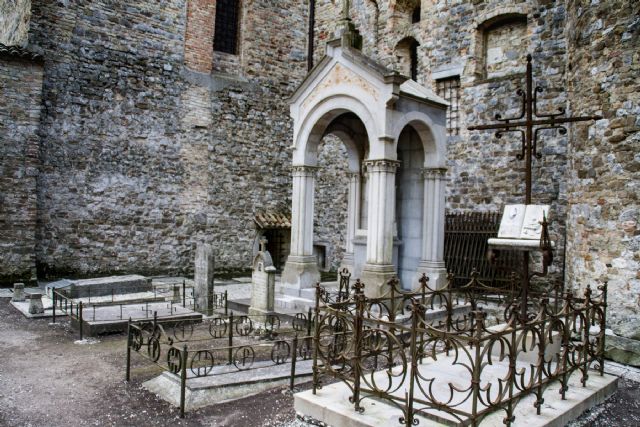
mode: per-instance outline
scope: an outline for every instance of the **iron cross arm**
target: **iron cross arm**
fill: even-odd
[[[543,119],[528,121],[517,121],[511,122],[507,120],[503,123],[498,123],[483,125],[470,126],[467,130],[510,130],[515,128],[531,126],[549,125],[552,126],[568,123],[602,119],[602,116],[596,116],[581,116],[575,117],[555,118]]]

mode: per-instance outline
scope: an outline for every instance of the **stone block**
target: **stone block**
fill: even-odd
[[[214,291],[214,270],[215,264],[213,247],[208,244],[198,244],[196,250],[195,265],[194,288],[194,292],[196,307],[201,310],[205,310],[209,314],[213,309],[213,304],[212,295]]]
[[[29,299],[29,308],[28,310],[30,314],[40,314],[44,313],[44,309],[42,301],[42,294],[36,293],[32,293],[34,294],[30,294],[26,297]]]
[[[605,357],[619,363],[640,367],[640,341],[614,335],[607,335],[605,341]]]
[[[13,296],[11,301],[16,302],[20,302],[25,301],[24,287],[24,283],[15,283],[13,289]]]

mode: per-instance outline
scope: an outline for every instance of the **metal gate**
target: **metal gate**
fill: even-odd
[[[494,287],[508,286],[510,273],[514,271],[520,273],[522,269],[522,261],[515,251],[502,251],[495,264],[491,264],[487,259],[488,239],[497,236],[501,218],[501,214],[494,212],[468,212],[464,213],[450,213],[446,215],[444,255],[447,271],[454,274],[454,286],[458,287],[468,283],[474,270],[479,273],[478,279]]]

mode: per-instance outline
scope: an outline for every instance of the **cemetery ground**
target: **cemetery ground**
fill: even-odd
[[[60,319],[56,325],[51,324],[51,319],[27,319],[9,304],[9,299],[0,299],[0,347],[3,351],[0,366],[0,426],[163,426],[167,425],[190,426],[304,426],[309,425],[296,420],[292,396],[284,386],[249,397],[188,412],[183,420],[179,418],[179,411],[143,388],[141,383],[161,373],[158,368],[136,355],[132,355],[132,382],[124,382],[125,350],[126,334],[111,334],[77,343],[77,332],[70,329],[66,319]],[[607,401],[583,416],[571,426],[640,426],[640,370],[608,363],[606,370],[622,376],[618,391]],[[310,387],[309,382],[297,386],[302,390]]]

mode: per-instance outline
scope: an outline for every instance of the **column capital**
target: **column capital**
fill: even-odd
[[[292,168],[292,174],[295,176],[300,176],[315,177],[316,174],[319,167],[315,166],[303,165],[293,165]]]
[[[445,178],[447,169],[445,168],[424,168],[422,171],[423,177],[426,179],[443,179]]]
[[[349,179],[352,180],[357,180],[359,179],[361,175],[360,172],[347,172],[346,174]]]
[[[396,160],[384,159],[376,159],[374,160],[367,160],[363,162],[366,168],[367,168],[367,172],[382,172],[395,173],[400,162]]]

